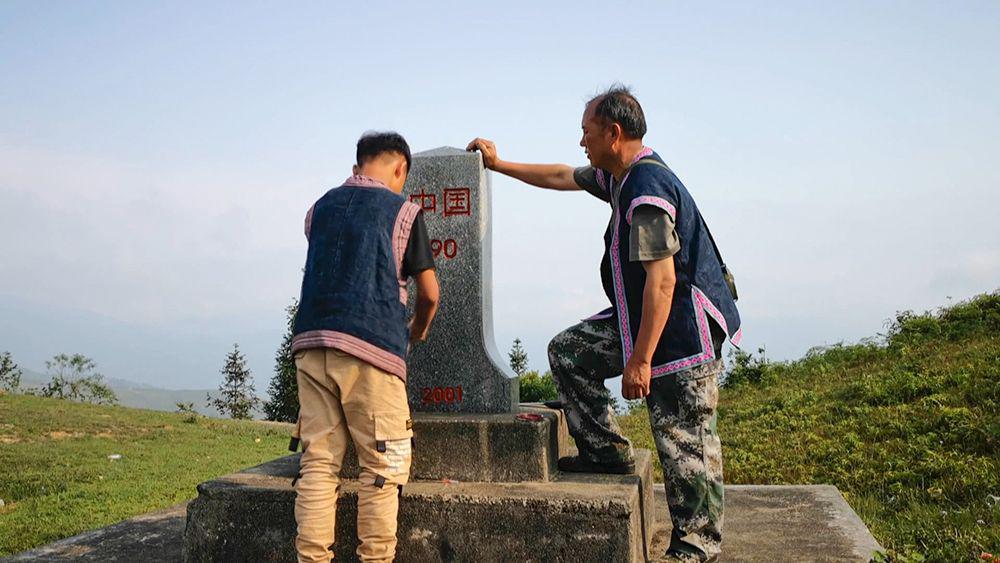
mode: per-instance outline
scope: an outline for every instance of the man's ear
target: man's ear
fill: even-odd
[[[616,123],[612,123],[609,127],[610,132],[612,140],[617,140],[621,138],[622,133],[622,129],[620,124]]]
[[[398,178],[405,178],[407,173],[407,166],[405,158],[401,158],[397,160],[397,162],[394,171],[394,176]]]
[[[360,173],[360,169],[359,165],[355,164],[352,168],[352,174],[355,175],[359,175]]]

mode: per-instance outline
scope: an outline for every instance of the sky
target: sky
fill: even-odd
[[[262,2],[43,2],[8,0],[0,5],[0,346],[24,367],[41,371],[54,353],[82,353],[96,360],[103,374],[167,388],[216,388],[227,351],[238,341],[263,393],[285,328],[285,308],[298,294],[306,246],[301,223],[310,203],[349,175],[358,136],[369,129],[397,129],[417,152],[445,145],[463,147],[476,135],[496,141],[501,159],[529,162],[587,163],[579,143],[583,102],[615,81],[630,85],[643,106],[649,129],[644,142],[662,155],[694,195],[738,281],[745,347],[778,359],[794,359],[813,347],[878,335],[898,310],[927,310],[1000,287],[1000,169],[995,165],[1000,151],[1000,2],[685,3],[636,1],[610,14],[607,2],[266,3]],[[497,175],[493,176],[493,288],[496,346],[506,351],[516,336],[524,342],[532,369],[547,370],[546,345],[557,332],[607,305],[597,273],[609,208],[585,193],[552,193]]]

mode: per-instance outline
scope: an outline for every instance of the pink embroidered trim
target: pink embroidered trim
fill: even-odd
[[[636,163],[639,160],[648,156],[652,155],[654,151],[648,147],[643,147],[630,163],[630,167]],[[621,183],[624,184],[624,181]]]
[[[415,218],[421,208],[416,204],[408,201],[403,204],[398,214],[394,224],[392,239],[396,266],[397,276],[399,283],[399,297],[401,302],[406,306],[407,300],[407,282],[403,275],[402,268],[405,252]]]
[[[652,378],[680,371],[715,360],[715,352],[708,320],[708,314],[714,318],[728,335],[728,330],[725,318],[721,313],[701,290],[692,285],[692,296],[702,349],[701,353],[660,365],[652,368]]]
[[[700,289],[692,285],[692,298],[702,351],[694,355],[657,366],[652,367],[652,377],[660,377],[715,360],[714,348],[708,320],[708,314],[714,318],[728,335],[727,324],[723,315]],[[619,314],[619,328],[622,344],[624,362],[630,357],[633,349],[627,301],[625,296],[619,250],[620,244],[619,231],[621,216],[617,208],[617,198],[613,197],[611,202],[615,208],[615,221],[611,249],[613,283]],[[737,346],[742,337],[742,327],[730,338],[733,344]],[[631,164],[652,153],[652,149],[643,148]],[[635,201],[647,197],[657,200],[662,199],[651,196],[642,196],[634,200],[628,211],[628,221],[635,206]],[[624,186],[629,174],[627,173],[618,187]]]
[[[612,311],[605,311],[599,312],[589,317],[581,320],[586,321],[591,321],[607,319],[613,317],[614,314],[612,309]]]
[[[734,346],[739,347],[742,340],[742,325],[730,339],[731,342]]]
[[[315,204],[312,205],[307,212],[305,219],[305,225],[304,229],[307,240],[309,239],[311,230],[311,225],[314,211],[315,207]]]
[[[344,183],[345,186],[368,187],[376,187],[389,189],[387,185],[380,181],[371,177],[362,175],[351,175]]]
[[[335,348],[348,353],[381,369],[399,377],[405,382],[407,374],[405,361],[396,355],[375,346],[357,337],[341,332],[324,330],[302,332],[292,338],[292,353],[302,349],[317,348]]]
[[[671,217],[676,222],[676,212],[675,208],[670,202],[665,199],[653,196],[641,196],[632,200],[626,215],[626,221],[630,226],[633,213],[636,208],[641,205],[651,205],[665,210]]]
[[[608,187],[605,181],[603,171],[600,169],[595,169],[595,177],[600,187],[606,192],[609,192]]]
[[[624,293],[619,254],[619,235],[621,215],[618,208],[618,195],[611,194],[612,205],[615,218],[613,237],[610,251],[612,260],[613,282],[616,297],[619,307],[619,317],[620,331],[625,361],[631,356],[632,347],[627,303]],[[652,149],[645,147],[634,157],[627,172],[619,185],[619,195],[621,189],[626,183],[631,171],[631,166],[641,159],[652,154]]]

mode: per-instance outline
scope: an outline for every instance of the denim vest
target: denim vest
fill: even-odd
[[[306,232],[309,243],[298,312],[294,324],[292,350],[323,347],[340,349],[406,380],[405,356],[408,343],[406,320],[406,286],[401,274],[402,261],[412,225],[419,208],[374,179],[354,175],[342,186],[330,190],[316,202],[306,219]]]
[[[632,214],[639,205],[652,205],[664,210],[673,218],[681,246],[674,258],[676,282],[669,316],[653,355],[652,378],[682,371],[715,360],[715,355],[709,318],[719,325],[734,345],[738,345],[742,335],[738,310],[723,276],[721,266],[694,200],[672,170],[652,163],[636,164],[642,158],[663,162],[651,149],[643,148],[618,186],[613,186],[611,174],[597,169],[598,182],[610,194],[612,214],[605,236],[605,253],[601,268],[604,289],[614,307],[590,318],[615,317],[621,337],[624,363],[631,356],[640,326],[646,274],[641,262],[629,261],[629,239]]]

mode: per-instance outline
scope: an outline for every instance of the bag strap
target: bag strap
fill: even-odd
[[[717,244],[706,221],[704,219],[699,210],[696,207],[697,212],[713,246],[714,252],[724,272],[727,268]],[[635,165],[644,164],[653,164],[662,167],[673,174],[673,171],[666,164],[651,158],[645,158],[636,162]]]

